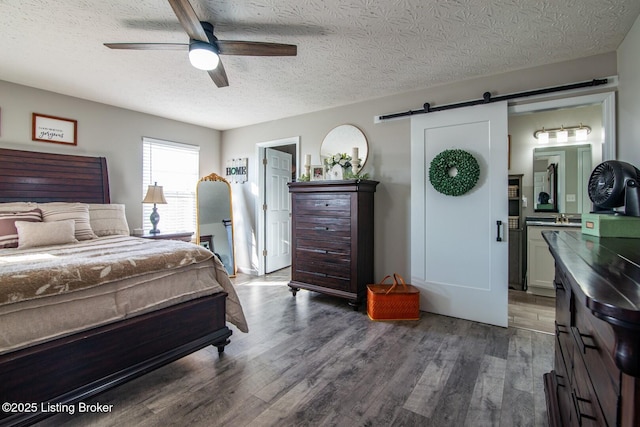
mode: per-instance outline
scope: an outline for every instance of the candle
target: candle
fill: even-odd
[[[353,147],[352,155],[352,159],[357,161],[359,158],[359,151],[358,147]]]
[[[310,154],[306,154],[305,159],[305,165],[310,165],[311,163],[311,156]]]

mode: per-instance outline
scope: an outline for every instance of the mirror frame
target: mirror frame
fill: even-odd
[[[237,268],[236,264],[235,243],[235,226],[233,218],[233,205],[231,187],[229,182],[221,176],[215,173],[212,173],[208,175],[200,178],[196,186],[196,243],[200,246],[200,231],[199,192],[200,183],[209,181],[210,182],[221,182],[227,185],[229,195],[230,211],[229,216],[231,220],[231,237],[232,273],[228,273],[230,278],[236,277]]]
[[[331,129],[325,136],[320,146],[320,160],[323,165],[324,158],[330,156],[340,153],[345,153],[351,156],[353,147],[359,147],[359,156],[362,160],[360,167],[361,171],[364,167],[368,159],[369,149],[368,139],[362,130],[357,126],[350,124],[342,124]],[[327,143],[334,143],[333,139],[328,142],[328,138],[340,128],[352,128],[360,134],[357,136],[362,138],[363,142],[353,143],[343,143],[347,146],[344,150],[341,146],[338,151],[331,152],[327,155],[322,154],[329,151],[323,151],[323,146]],[[341,140],[335,139],[337,145],[343,142]],[[363,157],[363,145],[366,149],[366,153]]]

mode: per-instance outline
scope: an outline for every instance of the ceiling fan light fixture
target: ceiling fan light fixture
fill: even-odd
[[[215,48],[212,44],[202,41],[192,40],[189,46],[189,60],[194,67],[203,70],[213,70],[218,66],[219,60],[218,54]]]

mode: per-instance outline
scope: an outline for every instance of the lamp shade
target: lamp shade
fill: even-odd
[[[154,185],[149,185],[147,192],[144,199],[142,203],[164,204],[168,204],[166,200],[163,193],[163,187],[156,184],[158,183],[154,183]]]
[[[203,70],[214,70],[218,65],[219,61],[219,57],[214,46],[212,44],[195,40],[190,42],[189,51],[189,60],[194,67]]]

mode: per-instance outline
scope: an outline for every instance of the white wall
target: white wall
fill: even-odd
[[[618,158],[640,168],[640,49],[640,17],[638,17],[634,25],[627,35],[617,51],[617,63],[619,79],[618,108]]]
[[[249,183],[233,185],[234,211],[236,223],[236,254],[238,267],[244,271],[254,271],[257,255],[254,251],[256,238],[255,214],[257,190],[255,143],[300,135],[301,155],[312,154],[312,163],[319,163],[320,145],[325,135],[334,127],[341,124],[354,124],[363,130],[369,142],[370,156],[364,171],[370,174],[372,179],[380,181],[375,198],[375,276],[380,278],[393,271],[408,276],[411,232],[410,225],[410,121],[406,119],[374,124],[373,119],[376,115],[419,109],[427,102],[434,106],[482,98],[483,93],[488,91],[496,96],[616,75],[616,54],[610,53],[551,65],[495,75],[394,96],[371,100],[318,112],[222,132],[222,159],[250,156]],[[371,98],[376,94],[363,94],[362,98]]]
[[[142,223],[142,136],[179,142],[200,146],[200,176],[214,172],[220,173],[220,132],[210,129],[63,95],[33,88],[0,81],[0,104],[1,112],[0,147],[25,150],[77,155],[106,156],[109,173],[111,199],[113,203],[125,203],[129,228],[140,228]],[[32,112],[78,120],[78,145],[74,146],[31,141]]]

